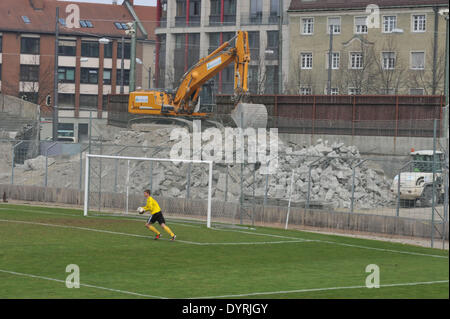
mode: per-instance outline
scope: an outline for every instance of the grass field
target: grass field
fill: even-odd
[[[174,243],[163,230],[161,240],[155,241],[152,234],[145,228],[143,219],[99,216],[83,217],[82,210],[2,204],[0,208],[0,298],[234,298],[449,298],[449,274],[448,251],[378,241],[271,228],[237,229],[208,229],[203,225],[167,218],[167,223],[178,236]],[[81,287],[77,289],[66,289],[66,267],[69,263],[79,265]],[[380,288],[368,289],[365,285],[367,274],[365,267],[374,263],[380,268]]]

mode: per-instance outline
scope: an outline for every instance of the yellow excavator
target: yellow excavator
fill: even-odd
[[[207,56],[201,59],[186,72],[181,79],[179,87],[175,91],[165,90],[161,91],[151,90],[134,91],[129,94],[128,110],[130,113],[173,117],[206,118],[210,117],[211,113],[204,110],[200,107],[199,95],[203,85],[209,80],[233,62],[235,71],[233,100],[235,107],[230,115],[238,127],[244,128],[248,127],[265,128],[267,124],[267,108],[261,104],[244,103],[248,93],[248,67],[250,60],[250,53],[248,41],[248,32],[238,30],[236,36],[223,44]]]

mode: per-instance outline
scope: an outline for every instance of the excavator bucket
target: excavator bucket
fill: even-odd
[[[256,128],[266,128],[267,126],[268,115],[266,107],[262,104],[242,103],[238,103],[231,113],[231,116],[237,127],[244,128],[244,129],[249,127]]]

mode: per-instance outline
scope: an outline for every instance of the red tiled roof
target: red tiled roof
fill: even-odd
[[[139,19],[142,23],[148,34],[148,39],[153,40],[157,39],[156,38],[155,34],[155,30],[157,26],[157,8],[152,6],[142,6],[136,5],[135,4],[134,9]]]
[[[432,6],[436,5],[443,6],[448,6],[448,0],[310,0],[306,1],[302,0],[292,0],[288,11],[318,10],[354,9],[359,9],[364,8],[371,4],[377,4],[380,8],[387,7],[402,7],[425,6]]]
[[[60,34],[66,34],[88,36],[92,34],[97,35],[115,37],[120,37],[126,33],[116,28],[113,23],[116,22],[128,22],[132,21],[132,17],[125,6],[108,4],[85,3],[73,1],[39,0],[31,0],[43,4],[43,9],[35,10],[30,4],[30,0],[0,0],[0,31],[8,31],[38,33],[54,33],[55,29],[55,23],[56,7],[60,6],[60,18],[66,18],[67,14],[65,11],[66,6],[70,4],[77,4],[80,9],[80,20],[89,20],[93,23],[93,28],[89,28],[69,29],[60,25]],[[23,23],[22,16],[27,16],[31,22],[30,24]]]

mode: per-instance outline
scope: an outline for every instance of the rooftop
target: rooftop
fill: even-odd
[[[374,0],[305,0],[292,0],[288,11],[315,11],[319,10],[324,11],[331,10],[354,9],[363,9],[371,4],[375,4],[382,8],[406,7],[427,6],[429,7],[434,6],[448,6],[448,0]]]
[[[9,31],[25,33],[55,33],[55,24],[56,8],[58,5],[61,19],[60,32],[63,35],[99,36],[121,37],[125,34],[125,30],[117,28],[114,24],[115,22],[124,23],[131,22],[133,18],[125,6],[121,5],[107,4],[88,3],[72,1],[40,0],[0,0],[0,32],[5,32]],[[78,29],[64,27],[64,23],[67,16],[66,7],[71,4],[75,4],[79,6],[80,10],[80,23],[82,27]],[[156,8],[152,7],[138,6],[134,6],[139,17],[143,20],[156,20]],[[154,37],[154,27],[150,29],[150,24],[146,23],[144,26],[149,34],[150,39]]]

